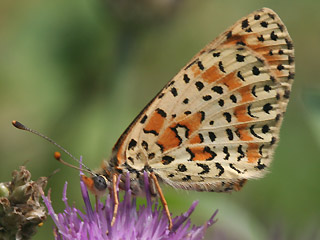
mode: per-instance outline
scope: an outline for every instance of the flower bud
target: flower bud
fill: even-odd
[[[31,196],[32,192],[32,185],[29,183],[26,184],[21,186],[20,186],[14,189],[12,193],[9,198],[9,200],[15,203],[26,203],[30,196]]]
[[[12,181],[11,183],[13,186],[14,187],[20,186],[25,184],[30,180],[31,176],[30,172],[24,167],[26,166],[20,166],[20,171],[15,170],[12,174]]]
[[[9,195],[9,190],[6,185],[7,184],[1,183],[0,184],[0,197],[5,197],[6,199]]]

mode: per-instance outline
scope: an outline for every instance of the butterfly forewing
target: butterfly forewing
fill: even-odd
[[[226,191],[239,189],[246,179],[262,177],[270,165],[275,144],[278,142],[280,125],[287,105],[294,74],[294,54],[291,40],[285,27],[278,16],[271,9],[263,9],[253,13],[239,21],[198,53],[164,88],[140,114],[116,144],[114,150],[119,166],[125,163],[135,170],[142,170],[146,165],[150,168],[164,181],[173,186],[188,189],[212,191]]]

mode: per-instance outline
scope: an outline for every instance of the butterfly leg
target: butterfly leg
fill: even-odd
[[[113,216],[111,223],[111,226],[113,226],[115,222],[118,210],[119,202],[117,191],[117,175],[115,174],[113,174],[113,179],[112,181],[113,185],[112,189],[113,188],[114,203],[114,207]]]
[[[99,197],[96,195],[95,194],[96,207],[96,212],[98,212],[98,201]]]
[[[168,206],[168,205],[164,196],[162,192],[162,190],[160,186],[157,178],[154,173],[153,171],[150,175],[155,184],[155,186],[159,194],[160,198],[161,201],[167,215],[169,224],[169,230],[171,230],[173,225],[172,222],[172,220]]]

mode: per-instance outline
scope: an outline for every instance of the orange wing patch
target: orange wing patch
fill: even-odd
[[[168,128],[166,128],[164,132],[159,136],[159,141],[158,139],[157,144],[161,146],[161,147],[164,152],[170,149],[177,147],[182,143],[182,139],[175,130],[177,127],[181,127],[185,128],[185,131],[187,131],[187,136],[193,135],[192,134],[192,133],[198,130],[202,121],[204,117],[204,113],[202,112],[199,112],[192,114],[187,117],[183,120],[180,121],[176,123],[171,124]],[[196,141],[196,139],[193,140]]]
[[[199,75],[201,74],[199,73],[201,73],[199,68],[198,65],[194,64],[191,66],[191,70],[193,73],[195,78],[196,77]]]
[[[247,113],[247,109],[246,105],[242,105],[237,107],[236,107],[234,111],[234,114],[238,121],[239,122],[245,122],[253,120],[255,118],[249,117]]]
[[[197,135],[195,136],[189,140],[190,144],[195,144],[203,142],[202,141],[199,135]]]
[[[211,83],[219,79],[224,75],[220,73],[220,71],[217,66],[214,65],[212,66],[205,71],[202,75],[203,79],[208,83]]]
[[[228,74],[220,80],[218,81],[227,86],[230,91],[239,87],[242,85],[241,80],[237,77],[235,76],[235,72],[232,72]]]
[[[243,103],[251,101],[255,100],[254,99],[254,97],[251,92],[250,86],[246,86],[244,87],[240,89],[239,88],[239,92],[240,94],[242,99],[241,102]]]
[[[203,112],[198,112],[193,114],[188,116],[188,117],[183,120],[179,122],[179,125],[185,126],[189,131],[189,136],[192,135],[193,132],[199,129],[201,123],[203,119]]]
[[[248,143],[247,154],[248,162],[251,163],[256,163],[261,156],[259,152],[259,144],[253,143]]]
[[[166,115],[163,111],[164,110],[157,109],[152,115],[145,128],[144,127],[144,132],[149,133],[153,133],[154,135],[158,135],[160,132],[164,123]]]
[[[169,150],[169,149],[177,147],[181,144],[181,140],[179,139],[174,131],[171,127],[168,127],[159,138],[159,139],[157,142],[157,144],[161,146],[161,147],[164,152]]]
[[[190,147],[192,148],[187,148],[187,150],[191,156],[191,160],[196,161],[202,161],[211,160],[215,158],[216,157],[216,153],[209,149],[211,148],[208,147]]]
[[[243,124],[236,126],[237,130],[236,131],[241,141],[252,141],[254,139],[250,134],[246,128],[247,128],[247,124]]]

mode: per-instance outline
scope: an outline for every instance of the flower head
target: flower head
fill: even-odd
[[[15,170],[12,174],[12,181],[0,183],[0,239],[30,239],[36,232],[39,225],[40,227],[46,219],[46,215],[45,206],[41,203],[39,201],[40,196],[47,184],[47,177],[41,177],[35,181],[31,181],[31,173],[27,170],[25,166],[20,166],[19,171]]]
[[[85,205],[85,212],[69,205],[67,201],[67,182],[65,185],[63,193],[63,200],[66,207],[63,213],[55,213],[50,201],[47,197],[43,196],[44,201],[53,220],[56,226],[54,231],[55,235],[55,239],[98,239],[121,239],[125,240],[140,239],[173,239],[202,239],[207,228],[213,224],[217,210],[208,221],[202,226],[191,226],[191,222],[189,218],[196,206],[197,202],[193,203],[187,212],[179,216],[173,218],[173,227],[172,231],[168,231],[168,219],[156,200],[152,205],[151,197],[148,191],[146,191],[147,206],[139,206],[139,210],[136,209],[136,198],[131,196],[130,181],[127,181],[124,197],[122,201],[120,201],[116,221],[112,227],[111,222],[113,216],[114,200],[109,194],[104,203],[99,200],[93,210],[86,187],[82,180],[80,181],[82,195]],[[145,188],[149,189],[148,173],[144,173]]]

